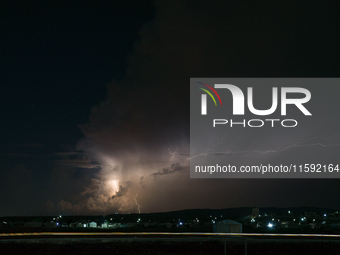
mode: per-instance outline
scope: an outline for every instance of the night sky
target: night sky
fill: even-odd
[[[0,114],[1,120],[0,151],[0,216],[25,215],[134,213],[139,212],[159,212],[195,208],[221,208],[246,206],[271,207],[313,206],[339,209],[340,180],[277,179],[267,180],[189,179],[189,77],[340,77],[339,27],[339,6],[333,2],[311,1],[260,2],[220,1],[125,1],[1,1],[0,6],[0,88]],[[337,139],[328,143],[335,144],[339,141],[337,121],[330,128]],[[280,141],[267,138],[262,141],[280,148]],[[313,135],[329,135],[315,129]],[[333,95],[340,93],[338,88]]]

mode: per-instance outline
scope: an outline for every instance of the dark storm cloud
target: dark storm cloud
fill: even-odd
[[[55,153],[51,155],[50,154],[50,159],[55,159],[53,162],[60,165],[70,166],[82,168],[87,168],[89,169],[94,168],[98,168],[99,164],[96,162],[89,159],[84,153],[76,152],[62,152],[60,153]]]
[[[83,194],[95,192],[95,191],[99,190],[101,183],[101,181],[96,179],[91,178],[90,182],[84,187],[85,189],[84,193]]]
[[[99,165],[92,161],[88,159],[65,159],[63,160],[55,160],[54,162],[58,164],[72,166],[82,168],[98,168],[99,166]]]
[[[61,152],[55,153],[51,156],[59,156],[57,155],[62,156],[76,156],[85,155],[85,153],[81,152],[73,151],[70,151],[66,152]]]
[[[128,184],[125,186],[119,185],[119,189],[113,197],[112,195],[112,199],[113,199],[124,196],[128,191]]]
[[[300,204],[317,206],[322,205],[320,193],[316,202],[309,199],[312,195],[306,192],[298,198],[294,192],[303,192],[302,186],[311,184],[311,181],[302,181],[274,180],[275,186],[269,180],[193,180],[189,178],[188,167],[189,143],[189,77],[256,77],[319,76],[336,75],[332,70],[335,59],[329,57],[338,47],[333,43],[333,33],[324,32],[325,23],[329,32],[335,28],[333,21],[337,16],[337,12],[325,3],[320,4],[296,2],[268,3],[246,3],[219,1],[156,1],[157,14],[154,20],[144,25],[134,50],[128,59],[127,75],[124,80],[109,83],[107,99],[92,108],[89,123],[80,126],[85,138],[78,142],[78,149],[83,150],[91,160],[95,160],[101,165],[101,170],[96,176],[102,183],[111,183],[114,187],[113,195],[103,190],[80,204],[76,205],[63,201],[61,204],[65,210],[73,210],[74,206],[92,212],[107,212],[116,209],[124,212],[137,209],[135,198],[146,212],[201,207],[220,208],[224,207],[257,205],[268,206],[288,206]],[[253,138],[251,134],[243,133],[241,139],[230,133],[226,140],[230,139],[230,152],[229,157],[251,148],[258,150],[283,147],[289,136],[272,139],[261,140],[261,136]],[[312,182],[326,194],[331,194],[326,181]],[[121,199],[117,203],[110,201],[112,197]],[[143,176],[157,176],[154,181]],[[280,198],[274,203],[272,197],[276,195]],[[187,173],[186,177],[178,176],[180,172]],[[268,193],[264,192],[262,187],[268,187]],[[118,187],[112,181],[118,180]],[[301,196],[305,196],[304,200],[300,202]],[[258,148],[259,143],[265,147]],[[291,137],[292,143],[297,141]],[[282,190],[287,191],[283,196]]]
[[[80,127],[88,139],[85,143],[91,146],[91,142],[100,140],[102,145],[118,152],[137,150],[142,147],[152,150],[167,143],[171,143],[177,136],[179,140],[188,138],[189,115],[188,78],[196,76],[202,77],[221,76],[270,76],[278,74],[282,75],[295,64],[295,53],[290,48],[300,46],[293,41],[301,38],[300,32],[310,29],[308,20],[312,19],[318,11],[312,4],[307,7],[297,4],[284,3],[280,5],[268,4],[264,6],[230,4],[220,1],[210,4],[206,1],[197,2],[189,1],[160,1],[156,4],[158,12],[155,20],[145,25],[140,33],[141,37],[129,59],[128,75],[122,83],[114,82],[108,85],[108,99],[97,106],[93,107],[89,123]],[[316,34],[309,34],[313,39]],[[300,20],[302,14],[306,19]],[[301,72],[307,67],[301,67]]]
[[[171,174],[182,171],[188,171],[188,166],[182,166],[178,163],[174,164],[173,163],[170,167],[164,168],[163,168],[161,172],[153,173],[152,176],[165,175]]]

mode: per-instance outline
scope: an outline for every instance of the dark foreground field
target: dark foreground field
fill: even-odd
[[[5,239],[0,240],[0,254],[60,254],[64,255],[73,254],[79,255],[84,254],[119,254],[130,255],[157,254],[161,255],[180,254],[212,254],[216,255],[221,254],[245,254],[245,239],[241,238],[216,239],[204,238],[188,238],[186,239],[178,238],[82,238],[51,238],[47,239]],[[252,254],[256,255],[265,254],[275,254],[279,255],[298,254],[309,254],[313,255],[340,254],[340,241],[332,239],[327,240],[291,239],[253,239],[247,238],[247,254]],[[226,253],[223,252],[226,248]]]

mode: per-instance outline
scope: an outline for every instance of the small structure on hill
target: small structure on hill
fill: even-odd
[[[220,221],[216,223],[213,225],[213,229],[215,233],[242,233],[242,224],[238,222],[229,219],[225,219],[227,220]]]

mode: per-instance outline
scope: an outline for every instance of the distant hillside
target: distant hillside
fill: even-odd
[[[248,216],[252,214],[252,207],[242,207],[238,208],[214,209],[192,209],[176,211],[144,214],[134,214],[120,215],[121,218],[122,216],[125,222],[131,219],[131,221],[137,217],[143,221],[147,220],[156,221],[171,221],[180,219],[184,221],[198,218],[202,220],[210,218],[214,219],[216,216],[217,220],[221,219],[228,219],[241,220]],[[336,211],[333,209],[320,208],[312,207],[292,207],[286,208],[266,207],[264,208],[260,208],[260,214],[264,215],[265,213],[270,214],[281,214],[289,212],[293,213],[315,212],[320,213],[330,213]],[[109,217],[116,218],[118,214],[115,214],[106,216]]]
[[[171,222],[180,220],[185,222],[186,221],[193,220],[197,218],[201,221],[217,220],[230,219],[242,221],[246,217],[252,214],[252,207],[242,207],[238,208],[214,209],[192,209],[176,211],[153,213],[131,214],[117,214],[89,216],[81,215],[83,216],[62,216],[62,222],[88,220],[100,222],[104,222],[106,220],[116,222],[136,222],[139,218],[141,222]],[[268,214],[280,214],[287,213],[289,210],[292,214],[299,213],[309,212],[324,213],[331,213],[335,211],[334,209],[330,209],[313,207],[292,207],[286,208],[267,207],[263,208],[259,208],[261,215]],[[37,216],[25,217],[19,216],[21,217],[0,217],[1,221],[36,221],[38,218],[44,222],[52,220],[55,216]]]

